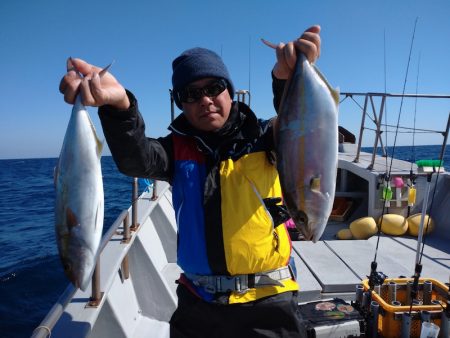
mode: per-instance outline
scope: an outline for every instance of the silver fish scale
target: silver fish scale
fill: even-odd
[[[277,145],[277,165],[285,204],[298,229],[302,232],[306,240],[318,241],[324,230],[333,206],[336,182],[336,176],[338,153],[338,92],[333,90],[324,77],[315,67],[310,65],[304,56],[300,54],[293,76],[286,85],[281,104],[278,118]]]
[[[104,195],[100,160],[102,147],[86,109],[77,97],[69,122],[55,173],[56,202],[55,207],[55,230],[59,254],[67,277],[75,286],[85,290],[90,281],[95,265],[102,233],[104,212]]]

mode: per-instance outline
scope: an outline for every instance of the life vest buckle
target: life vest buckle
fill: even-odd
[[[233,276],[217,275],[200,275],[185,273],[184,274],[195,286],[203,288],[206,292],[213,294],[216,293],[233,292],[232,291],[243,293],[249,289],[267,286],[285,286],[280,282],[287,279],[295,279],[289,266],[285,266],[277,269],[249,275],[245,274]]]

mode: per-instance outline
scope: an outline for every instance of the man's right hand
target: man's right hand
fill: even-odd
[[[120,110],[128,109],[130,105],[129,99],[123,86],[117,81],[113,75],[108,72],[99,77],[102,68],[89,64],[80,59],[69,58],[67,61],[67,72],[60,82],[59,90],[64,96],[64,100],[70,104],[74,104],[76,96],[80,93],[83,105],[94,106],[110,105]]]

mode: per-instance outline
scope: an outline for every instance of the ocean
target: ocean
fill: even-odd
[[[53,172],[57,158],[45,159],[0,160],[0,245],[3,253],[0,262],[0,338],[13,338],[29,337],[65,289],[69,283],[64,275],[57,251],[54,232],[54,199]],[[105,197],[105,209],[104,232],[108,229],[123,210],[127,209],[131,202],[131,191],[133,179],[119,173],[111,157],[102,157],[102,163]],[[417,146],[413,149],[405,146],[396,146],[394,154],[396,158],[407,160],[416,159],[439,159],[441,146]],[[450,151],[447,150],[444,157],[444,166],[450,172]],[[143,182],[139,190],[145,189]]]

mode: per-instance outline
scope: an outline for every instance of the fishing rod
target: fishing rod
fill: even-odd
[[[378,325],[379,303],[372,301],[372,292],[376,286],[382,285],[387,277],[383,272],[377,270],[377,256],[381,233],[381,224],[377,224],[377,239],[374,259],[371,263],[370,274],[368,277],[369,290],[366,294],[366,301],[362,302],[367,306],[362,305],[363,315],[368,324],[366,331],[369,337],[378,337]],[[383,183],[382,194],[384,200],[383,205],[382,218],[384,213],[388,198],[387,194],[388,192],[389,182],[387,170],[388,164],[388,157],[386,156],[386,161],[385,172],[382,176],[383,181],[379,183]],[[387,93],[386,66],[386,35],[384,30],[383,40],[384,48],[384,92]],[[385,96],[382,100],[382,105],[384,105],[385,113],[385,125],[387,125],[387,106],[385,105]],[[387,131],[385,134],[385,143],[387,146]],[[377,133],[376,138],[381,140],[381,136]],[[382,123],[381,118],[379,123]],[[377,131],[380,129],[377,126]],[[366,305],[370,304],[370,306]]]
[[[382,195],[384,201],[383,206],[381,217],[377,225],[377,239],[374,257],[374,259],[371,263],[371,268],[369,277],[369,291],[372,291],[376,285],[381,285],[384,281],[386,277],[383,273],[377,271],[377,256],[381,234],[381,226],[386,209],[387,202],[392,199],[392,191],[390,188],[390,175],[392,170],[392,166],[395,152],[395,149],[402,110],[403,104],[404,96],[401,96],[401,100],[397,123],[396,131],[391,155],[391,159],[388,172],[384,176],[384,185]],[[402,95],[404,95],[407,81],[411,57],[415,34],[418,20],[418,16],[415,21],[411,42],[406,71],[403,87]]]
[[[410,294],[411,302],[409,311],[409,315],[411,316],[413,300],[417,298],[419,280],[422,269],[422,260],[425,246],[426,238],[432,217],[432,213],[435,196],[437,189],[439,177],[443,163],[443,159],[445,152],[450,126],[450,113],[449,115],[440,154],[438,161],[424,161],[423,165],[431,164],[433,170],[427,174],[427,190],[424,198],[420,223],[419,227],[418,238],[416,253],[414,279],[411,287]],[[429,211],[425,229],[424,230],[425,217],[427,209],[432,177],[432,175],[437,171],[435,183],[431,200]],[[450,290],[449,292],[447,305],[450,305]],[[450,312],[447,306],[447,316],[450,317]]]
[[[412,147],[412,157],[409,177],[407,182],[408,192],[407,194],[408,196],[407,218],[410,216],[411,208],[415,203],[416,198],[416,194],[415,183],[417,176],[413,172],[413,162],[414,164],[416,159],[415,152],[415,145],[416,123],[417,107],[418,97],[415,98],[414,113],[413,124]],[[420,65],[421,55],[419,52],[419,57],[417,69],[416,88],[416,96],[418,91],[419,75],[420,71]]]

